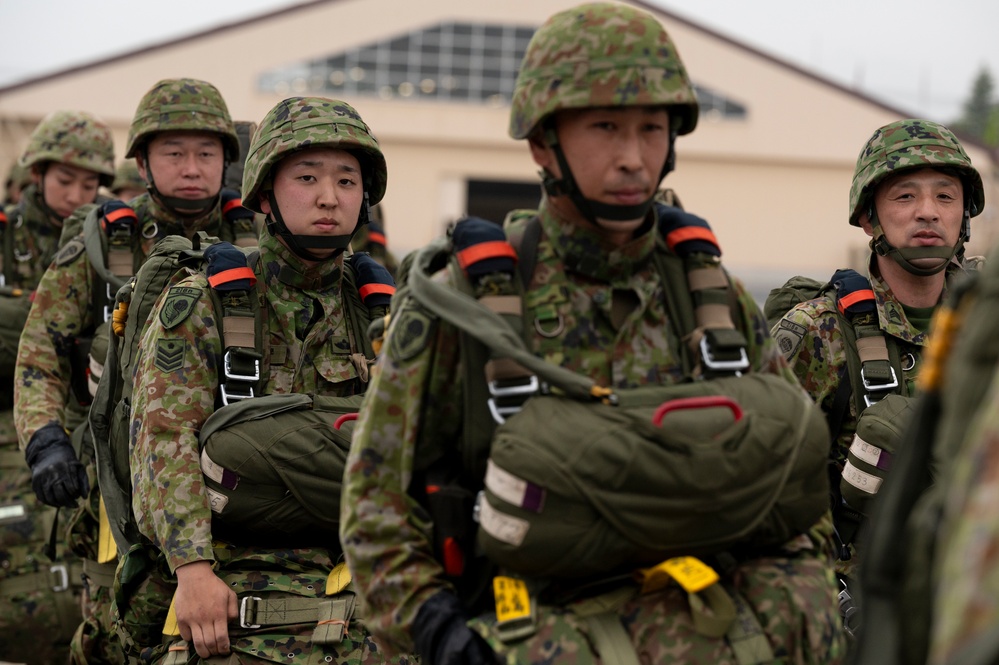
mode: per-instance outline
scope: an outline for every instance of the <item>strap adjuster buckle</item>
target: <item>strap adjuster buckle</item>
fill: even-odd
[[[250,629],[261,628],[260,624],[251,624],[247,618],[248,613],[252,613],[255,619],[256,602],[261,602],[263,598],[259,597],[247,596],[242,599],[240,603],[239,618],[239,624],[241,628]],[[254,606],[250,608],[250,601],[254,601]]]
[[[253,358],[254,370],[253,374],[237,374],[232,371],[232,350],[228,349],[224,356],[224,374],[227,379],[239,381],[245,381],[254,382],[260,380],[260,358]]]
[[[701,337],[699,346],[703,363],[707,369],[718,372],[732,372],[739,374],[743,370],[748,369],[750,365],[747,353],[744,346],[739,348],[740,356],[737,360],[718,360],[711,352],[707,335]]]
[[[496,381],[489,381],[487,386],[491,396],[487,403],[491,416],[497,424],[503,424],[507,418],[518,413],[527,397],[537,393],[540,385],[537,376],[532,373],[526,383],[506,386],[499,386]],[[511,398],[512,397],[526,397],[515,405],[503,406],[497,405],[497,399]]]
[[[59,581],[57,584],[53,585],[52,590],[56,592],[66,591],[69,587],[69,578],[67,569],[65,564],[55,564],[50,567],[49,572],[55,575],[58,575]]]
[[[248,394],[243,394],[236,392],[231,392],[227,389],[225,384],[220,385],[221,400],[224,405],[228,405],[232,402],[255,398],[255,394],[252,386],[248,386]]]
[[[899,386],[899,382],[894,367],[890,365],[888,366],[891,373],[891,380],[883,383],[872,383],[868,381],[865,372],[865,368],[862,364],[860,373],[863,387],[869,393],[884,393],[894,390]],[[874,399],[870,394],[864,394],[864,401],[867,407],[871,406],[882,398],[883,394]]]

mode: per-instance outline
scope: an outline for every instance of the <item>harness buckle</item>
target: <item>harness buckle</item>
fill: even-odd
[[[503,424],[507,417],[514,415],[520,411],[526,398],[538,392],[540,386],[537,376],[532,374],[526,383],[506,386],[499,386],[496,381],[489,381],[487,386],[491,396],[487,403],[491,416],[497,424]],[[525,397],[517,405],[502,406],[497,403],[498,399],[516,398]]]
[[[739,348],[740,356],[737,360],[718,360],[711,352],[708,342],[707,335],[701,338],[699,346],[703,363],[707,369],[718,372],[733,372],[738,375],[744,370],[748,369],[750,365],[746,350],[744,346]]]
[[[250,611],[255,615],[256,608],[255,603],[263,601],[261,597],[246,596],[240,601],[239,620],[240,628],[251,629],[261,628],[261,624],[252,624],[248,622],[247,615]],[[254,601],[254,606],[250,609],[250,601]]]
[[[58,575],[59,581],[57,584],[53,585],[52,590],[55,592],[61,592],[67,590],[69,587],[69,578],[67,569],[65,564],[55,564],[50,567],[49,572],[54,575]]]
[[[224,356],[224,374],[226,378],[233,380],[254,382],[260,380],[260,358],[253,358],[254,367],[254,371],[252,375],[248,374],[237,374],[232,371],[232,350],[228,349]],[[251,395],[252,397],[252,388]]]
[[[248,386],[248,394],[243,394],[236,392],[230,392],[224,383],[220,385],[221,400],[224,405],[228,405],[234,401],[240,401],[246,399],[251,399],[255,397],[255,394],[252,386]]]
[[[860,373],[863,387],[869,393],[884,393],[894,390],[899,386],[899,382],[894,367],[888,365],[891,375],[891,380],[883,383],[872,383],[868,381],[865,372],[865,367],[862,365]],[[873,399],[870,394],[865,394],[864,399],[865,403],[868,408],[885,396],[881,394],[877,399]]]

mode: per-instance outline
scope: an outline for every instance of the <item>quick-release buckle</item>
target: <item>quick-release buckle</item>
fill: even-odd
[[[243,598],[240,603],[239,618],[239,624],[241,628],[250,629],[260,628],[261,624],[252,624],[247,621],[247,615],[250,601],[261,602],[263,598],[259,597],[248,596]],[[251,608],[255,614],[256,607]]]
[[[255,394],[252,386],[248,386],[248,394],[244,394],[228,391],[224,383],[220,385],[221,400],[224,405],[228,405],[232,402],[255,398]]]
[[[745,347],[740,347],[740,358],[736,360],[718,360],[712,355],[706,335],[701,338],[699,346],[703,362],[706,368],[713,371],[720,372],[726,371],[733,372],[738,375],[741,371],[749,368],[749,361]]]
[[[884,393],[894,390],[900,385],[894,368],[889,364],[889,369],[891,373],[891,380],[884,383],[872,383],[867,380],[865,373],[865,368],[862,364],[860,373],[863,387],[868,394],[864,394],[864,402],[868,408],[885,396],[884,394],[879,395],[875,400],[869,393]]]
[[[253,359],[254,365],[254,372],[252,375],[236,374],[232,372],[232,350],[227,350],[224,356],[224,374],[226,378],[233,380],[254,382],[260,380],[260,358]]]
[[[59,581],[57,584],[53,585],[52,590],[56,592],[66,591],[69,587],[69,580],[67,568],[64,564],[55,564],[50,567],[49,571],[54,575],[58,575]]]
[[[491,396],[487,403],[491,416],[497,424],[503,424],[507,417],[514,415],[521,410],[524,399],[515,405],[507,406],[499,406],[496,400],[514,397],[529,396],[537,393],[540,385],[536,375],[531,375],[526,383],[506,386],[499,386],[496,381],[488,381],[488,389]]]

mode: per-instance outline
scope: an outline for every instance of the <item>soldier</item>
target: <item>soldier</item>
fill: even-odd
[[[32,182],[30,170],[20,165],[20,159],[15,159],[8,173],[5,183],[5,197],[2,204],[5,207],[9,205],[16,205],[20,201],[23,190],[29,186]]]
[[[0,520],[0,651],[7,659],[31,662],[53,662],[64,659],[73,632],[79,623],[79,563],[64,556],[63,545],[48,540],[57,511],[38,502],[31,489],[31,476],[18,451],[13,413],[14,371],[18,343],[30,306],[28,292],[34,289],[56,252],[64,220],[78,206],[95,201],[100,185],[108,185],[113,169],[113,147],[110,129],[101,121],[86,112],[60,111],[48,115],[34,130],[18,166],[31,182],[16,205],[8,206],[0,232],[4,288],[0,294],[0,375],[4,384],[0,390],[0,431],[0,499],[6,516]],[[22,638],[30,634],[46,636],[40,643]]]
[[[570,376],[611,405],[619,393],[680,390],[693,362],[734,382],[768,382],[787,394],[783,408],[801,408],[803,422],[821,418],[793,381],[750,295],[697,250],[690,257],[715,276],[728,333],[701,331],[708,347],[731,335],[737,346],[732,366],[722,370],[713,351],[694,361],[668,294],[691,296],[682,270],[671,279],[660,262],[680,259],[666,249],[660,231],[679,219],[685,225],[671,240],[713,237],[698,218],[654,204],[659,183],[674,164],[673,139],[695,129],[698,108],[695,94],[669,35],[651,15],[625,5],[596,2],[557,13],[538,29],[528,47],[515,87],[509,135],[527,141],[532,157],[543,170],[545,196],[537,213],[507,220],[508,243],[494,239],[498,228],[481,220],[460,221],[452,233],[456,258],[447,272],[420,278],[434,259],[422,249],[407,278],[409,297],[397,295],[388,336],[357,424],[345,475],[340,539],[366,608],[366,624],[393,649],[416,652],[431,663],[767,662],[836,663],[844,656],[844,638],[837,614],[827,505],[821,475],[829,440],[820,425],[810,447],[819,479],[804,526],[759,551],[739,545],[737,557],[701,550],[716,572],[710,592],[732,597],[733,614],[712,631],[701,622],[697,585],[635,584],[660,558],[659,549],[692,553],[697,548],[666,527],[613,530],[595,552],[575,541],[590,541],[590,528],[574,528],[597,507],[570,509],[547,488],[499,466],[500,434],[515,425],[526,447],[507,462],[541,451],[543,485],[563,475],[561,460],[584,457],[547,448],[584,440],[591,427],[550,410],[568,402],[536,392],[541,379]],[[613,426],[602,457],[591,457],[596,469],[616,474],[616,489],[600,493],[607,502],[626,497],[635,474],[652,465],[651,503],[685,494],[664,480],[669,468],[631,457],[617,436],[641,438],[644,425]],[[517,355],[478,353],[487,370],[487,385],[474,377],[475,338],[482,340],[512,317],[521,321],[526,344]],[[494,325],[473,303],[449,314],[419,292],[429,288],[439,301],[469,301],[454,290],[464,270],[481,302],[494,302],[502,320]],[[617,546],[657,533],[674,542],[652,552],[616,554]],[[622,524],[659,512],[637,499],[604,517]],[[517,246],[524,286],[522,316],[512,300],[512,246]],[[588,419],[616,416],[594,402],[584,402],[572,412]],[[522,544],[551,535],[552,540],[515,560]],[[662,563],[713,572],[687,557]],[[524,507],[500,514],[500,494]],[[525,378],[506,358],[539,374]],[[505,399],[525,393],[531,397],[518,407]],[[684,467],[697,476],[718,465]],[[507,415],[490,443],[491,425]],[[725,513],[711,497],[713,516]],[[736,489],[723,483],[711,495]],[[488,560],[474,553],[488,544]],[[548,515],[546,526],[530,522]]]
[[[856,534],[866,509],[866,502],[877,493],[897,443],[893,440],[873,441],[874,430],[898,432],[906,422],[931,316],[945,292],[948,281],[965,272],[973,261],[964,258],[964,245],[970,234],[970,218],[980,213],[984,205],[983,181],[958,140],[947,128],[926,120],[908,119],[886,125],[873,133],[858,157],[850,195],[849,223],[862,228],[872,238],[867,281],[855,274],[836,283],[838,290],[795,306],[771,330],[803,386],[826,414],[835,437],[831,452],[834,517],[842,544],[839,571],[848,581],[863,553],[857,551]]]
[[[20,204],[6,211],[8,233],[4,231],[3,276],[6,285],[30,289],[34,288],[49,265],[57,250],[63,223],[79,206],[96,201],[99,186],[109,186],[114,175],[114,152],[111,131],[107,125],[88,113],[75,111],[57,111],[44,118],[33,132],[20,162],[21,166],[30,170],[33,183],[24,193]]]
[[[126,204],[112,200],[98,210],[80,208],[66,224],[77,223],[93,211],[93,223],[66,243],[40,281],[19,348],[15,376],[15,424],[32,476],[32,485],[39,500],[48,505],[76,509],[68,520],[69,546],[83,559],[88,593],[87,619],[73,642],[79,658],[121,660],[121,648],[113,637],[109,612],[111,585],[115,568],[115,550],[100,552],[99,543],[111,543],[106,526],[100,529],[100,498],[94,481],[93,450],[84,421],[91,394],[89,380],[96,380],[100,365],[90,363],[93,356],[103,361],[103,352],[87,353],[92,339],[96,348],[106,349],[107,329],[105,318],[117,287],[112,284],[131,275],[158,240],[172,234],[192,236],[199,230],[233,240],[241,231],[226,221],[221,210],[220,195],[225,164],[238,154],[237,140],[226,105],[215,86],[195,79],[166,79],[155,84],[140,101],[130,127],[125,157],[136,159],[140,173],[149,184],[149,192]],[[94,266],[92,257],[103,255],[106,266]],[[100,243],[88,252],[87,241]],[[251,226],[243,230],[244,235],[254,232]]]
[[[116,169],[114,180],[109,188],[112,194],[123,201],[130,201],[146,192],[146,183],[140,173],[134,160],[127,159],[121,162]]]
[[[218,513],[221,501],[238,502],[204,487],[210,471],[199,448],[198,432],[213,413],[227,413],[223,372],[215,361],[229,345],[215,312],[207,275],[199,273],[171,287],[156,305],[138,351],[130,467],[135,479],[133,509],[139,528],[167,575],[163,588],[177,587],[172,602],[180,635],[189,645],[171,645],[171,651],[195,650],[203,663],[213,656],[232,653],[233,662],[252,663],[303,657],[310,662],[386,662],[361,623],[352,623],[350,608],[324,617],[321,609],[341,601],[352,607],[353,594],[341,584],[331,589],[340,552],[330,534],[313,521],[304,532],[266,536],[262,524],[238,529]],[[258,290],[263,301],[264,345],[255,395],[277,396],[289,393],[346,396],[359,395],[366,387],[368,363],[374,362],[372,349],[352,331],[367,315],[356,296],[361,271],[352,259],[349,271],[343,255],[358,225],[368,222],[368,203],[377,203],[385,192],[387,168],[377,141],[352,106],[334,100],[308,97],[284,99],[263,118],[249,151],[243,183],[247,206],[267,216],[266,233],[261,233],[257,287],[247,280],[242,289]],[[264,617],[264,605],[281,602],[280,617]],[[388,274],[363,255],[367,266],[381,272],[383,288],[390,284]],[[324,475],[321,479],[336,493],[339,478]],[[271,435],[261,422],[255,433],[266,441]]]

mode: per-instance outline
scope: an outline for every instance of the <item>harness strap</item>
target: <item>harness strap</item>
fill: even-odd
[[[82,563],[82,574],[86,576],[91,586],[95,585],[100,587],[109,588],[113,588],[115,577],[115,573],[117,566],[117,560],[107,563],[99,563],[96,561],[88,559],[84,559]]]
[[[244,596],[239,602],[239,626],[244,629],[254,630],[266,626],[280,626],[305,623],[315,623],[316,627],[312,635],[312,642],[316,644],[336,644],[341,642],[349,626],[350,619],[354,617],[356,601],[354,593],[344,593],[331,598],[300,597],[266,598],[255,596]]]
[[[36,572],[17,575],[0,581],[0,597],[32,592],[46,589],[58,593],[74,588],[82,587],[83,566],[78,561],[69,564],[61,563],[51,565],[48,570],[41,570]]]

